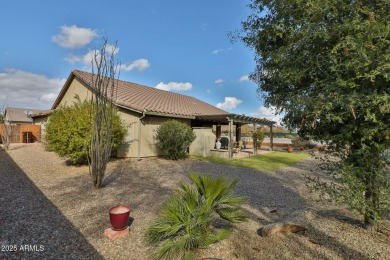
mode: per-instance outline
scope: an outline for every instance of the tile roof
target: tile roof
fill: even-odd
[[[22,122],[31,123],[33,122],[33,118],[32,120],[31,115],[36,114],[42,113],[48,111],[46,110],[40,110],[25,108],[17,108],[7,107],[5,110],[5,117],[7,121],[12,122]]]
[[[180,117],[194,117],[198,115],[214,115],[229,114],[225,111],[209,104],[193,97],[188,96],[133,83],[120,80],[115,80],[117,84],[117,97],[115,103],[118,105],[141,113],[146,110],[148,114],[152,113],[170,115]],[[90,73],[78,70],[75,70],[70,73],[91,87],[92,78],[92,74]]]

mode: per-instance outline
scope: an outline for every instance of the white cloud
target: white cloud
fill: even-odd
[[[58,95],[59,94],[52,93],[48,93],[50,94],[43,94],[40,98],[41,101],[53,101],[53,103],[56,99]]]
[[[178,82],[170,82],[167,84],[160,82],[155,88],[164,90],[169,91],[186,91],[192,89],[192,84],[188,82],[184,83]]]
[[[216,49],[211,52],[211,54],[216,55],[222,52],[229,51],[233,50],[233,47],[227,47],[229,48],[224,48]]]
[[[99,50],[91,50],[84,55],[77,56],[79,55],[72,55],[72,54],[65,58],[65,62],[66,61],[72,64],[77,63],[81,63],[88,66],[91,66],[93,58],[94,58],[96,52],[98,61],[100,58],[100,54]],[[114,46],[114,45],[107,44],[105,49],[106,55],[110,55],[112,54],[116,55],[119,51],[119,48]]]
[[[224,110],[230,110],[235,109],[238,105],[242,103],[242,100],[240,100],[235,97],[225,97],[224,101],[223,103],[219,103],[215,106],[217,107]]]
[[[240,77],[239,81],[241,82],[246,81],[250,81],[249,76],[250,75],[244,75]]]
[[[81,56],[73,55],[69,55],[69,56],[65,58],[65,62],[66,61],[72,64],[77,63],[81,63],[85,65],[89,65],[89,67],[92,63],[92,60],[94,56],[95,52],[93,49],[86,54]]]
[[[211,92],[211,90],[207,89],[206,91],[209,95]]]
[[[221,84],[225,81],[222,79],[218,79],[213,82],[216,84]]]
[[[276,108],[271,106],[270,108],[264,107],[265,106],[261,106],[254,112],[250,113],[250,116],[259,118],[263,118],[277,122],[277,124],[280,124],[282,119],[282,115],[275,113],[277,112]]]
[[[223,51],[223,49],[215,49],[217,50],[213,50],[211,53],[215,55]]]
[[[56,35],[52,36],[52,41],[56,43],[60,46],[64,48],[68,48],[77,49],[84,47],[90,43],[94,38],[98,36],[98,35],[95,30],[94,30],[90,28],[82,28],[78,27],[75,25],[69,27],[67,26],[61,26],[61,33]]]
[[[72,54],[65,58],[65,62],[66,61],[72,64],[78,63],[82,63],[83,65],[90,66],[92,65],[92,61],[94,58],[95,54],[95,50],[91,50],[84,55],[72,55]],[[146,59],[142,58],[140,59],[135,60],[130,64],[121,64],[119,68],[120,70],[127,71],[131,71],[135,69],[142,71],[150,67],[150,62]],[[116,55],[119,51],[119,48],[109,44],[106,47],[105,51],[107,55],[108,56],[112,54]],[[98,61],[100,58],[100,54],[98,51],[97,56]]]
[[[0,73],[0,105],[4,105],[12,107],[18,107],[36,109],[49,109],[63,86],[66,80],[57,78],[49,78],[45,75],[33,73],[15,69],[7,69]]]
[[[132,63],[128,65],[124,64],[122,64],[120,68],[121,70],[130,71],[134,69],[139,69],[137,70],[142,71],[150,67],[150,64],[148,60],[146,59],[138,59],[132,62]]]

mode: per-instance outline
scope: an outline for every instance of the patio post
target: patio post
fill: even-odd
[[[253,149],[253,154],[256,155],[257,153],[257,152],[254,141],[253,136],[252,134]],[[253,123],[253,133],[255,133],[256,129],[256,123]]]
[[[236,142],[239,143],[237,142],[241,141],[241,124],[237,124],[236,127]]]
[[[221,133],[222,133],[221,129],[221,125],[219,124],[217,125],[216,126],[216,137],[217,139],[221,137]]]
[[[271,124],[270,127],[270,150],[273,151],[273,124]]]
[[[233,146],[232,148],[233,140],[232,141],[233,134],[232,136],[233,132],[233,119],[227,118],[229,123],[229,142],[228,149],[229,155],[229,159],[233,158]]]

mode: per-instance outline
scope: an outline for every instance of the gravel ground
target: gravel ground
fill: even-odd
[[[315,159],[308,159],[292,166],[273,173],[220,165],[188,159],[184,161],[169,161],[157,158],[144,159],[140,161],[132,159],[114,160],[109,165],[103,188],[97,190],[93,189],[88,172],[88,168],[71,166],[51,152],[44,151],[40,144],[14,144],[8,152],[0,151],[0,200],[1,204],[0,219],[0,259],[147,259],[150,254],[149,249],[143,240],[143,235],[149,223],[155,219],[159,208],[176,187],[178,181],[188,181],[187,172],[202,172],[214,175],[241,179],[236,188],[237,193],[247,196],[250,203],[244,208],[250,213],[250,221],[233,226],[233,234],[227,239],[199,252],[199,260],[203,257],[211,259],[390,259],[390,222],[382,222],[380,232],[362,230],[360,219],[346,208],[338,207],[328,202],[318,201],[315,195],[308,193],[302,173],[311,175],[316,163]],[[258,235],[259,227],[272,223],[297,210],[310,210],[315,216],[307,231],[295,234],[265,238]],[[130,232],[128,236],[111,242],[103,235],[104,229],[110,227],[108,209],[117,204],[131,205],[132,210]]]

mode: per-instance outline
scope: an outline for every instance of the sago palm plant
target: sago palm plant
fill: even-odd
[[[228,221],[235,223],[245,221],[247,217],[237,206],[247,201],[243,196],[237,196],[232,190],[238,181],[229,182],[224,177],[215,178],[210,176],[195,174],[190,174],[190,179],[194,185],[180,183],[179,188],[167,202],[163,206],[159,215],[160,218],[149,227],[146,233],[146,239],[149,244],[156,246],[155,259],[163,259],[184,258],[188,256],[193,249],[204,247],[211,244],[219,241],[225,238],[230,234],[230,230],[221,229],[219,232],[212,228],[211,224],[218,216]]]

